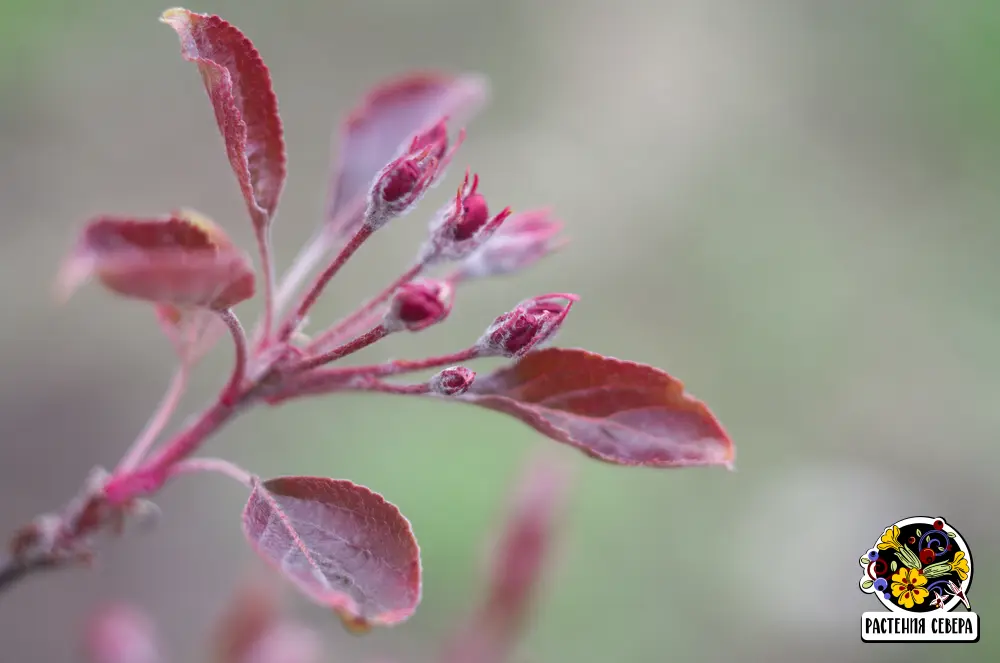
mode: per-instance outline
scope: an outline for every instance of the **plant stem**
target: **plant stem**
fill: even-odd
[[[268,395],[267,400],[273,405],[301,396],[360,389],[364,389],[364,380],[401,374],[452,365],[477,358],[480,353],[475,346],[452,354],[426,358],[421,360],[395,360],[381,364],[323,369],[315,369],[296,377],[291,378]]]
[[[150,459],[140,467],[131,472],[114,476],[107,484],[104,491],[108,501],[113,504],[121,504],[133,498],[148,495],[159,490],[169,477],[173,465],[195,452],[203,444],[207,437],[214,433],[226,423],[240,410],[249,404],[250,400],[246,394],[233,405],[224,403],[221,399],[198,417],[195,422],[167,443]]]
[[[233,371],[229,381],[221,393],[220,401],[230,405],[234,403],[244,381],[248,359],[248,344],[245,332],[238,318],[230,308],[219,312],[219,316],[226,324],[229,329],[234,342],[235,350],[235,359]]]
[[[215,472],[229,477],[248,487],[252,487],[253,477],[250,473],[231,462],[220,458],[199,457],[182,460],[172,465],[168,472],[168,479],[179,475],[197,472]]]
[[[276,292],[274,308],[274,316],[281,316],[307,276],[314,270],[321,259],[331,250],[333,243],[333,234],[327,230],[327,226],[322,226],[302,248],[293,261],[291,266],[281,280]]]
[[[358,351],[373,344],[388,335],[389,331],[383,324],[379,324],[367,332],[329,351],[302,361],[293,368],[292,372],[302,372],[328,364]]]
[[[313,352],[321,350],[328,345],[337,341],[339,337],[351,332],[353,327],[360,323],[366,322],[365,317],[373,313],[378,307],[389,299],[402,286],[410,282],[420,274],[426,266],[421,263],[417,263],[401,275],[387,287],[356,310],[324,332],[310,343],[307,350]]]
[[[455,364],[477,358],[480,350],[474,346],[455,353],[418,360],[394,360],[380,365],[378,375],[395,375]]]
[[[431,389],[428,383],[400,385],[390,383],[375,379],[370,380],[366,380],[351,384],[345,391],[359,391],[406,395],[417,395],[430,393]]]
[[[51,570],[63,567],[66,563],[56,558],[36,557],[26,560],[20,560],[9,556],[0,565],[0,593],[4,592],[18,582],[34,572],[45,570]]]
[[[137,467],[155,443],[158,436],[162,432],[179,403],[188,383],[189,369],[187,364],[182,363],[173,376],[165,394],[139,436],[133,443],[116,468],[116,474],[130,471]]]
[[[276,287],[276,280],[273,262],[270,235],[270,222],[256,226],[256,237],[261,260],[261,266],[264,273],[264,309],[257,342],[261,346],[266,345],[270,337],[274,315],[274,294]]]
[[[286,321],[279,332],[278,337],[279,342],[283,342],[288,339],[318,300],[326,286],[367,239],[373,234],[374,230],[366,224],[360,227],[331,263],[317,278],[304,297],[295,311]]]

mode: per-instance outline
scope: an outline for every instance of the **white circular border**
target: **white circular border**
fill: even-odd
[[[946,535],[949,530],[955,533],[955,540],[966,554],[966,559],[969,565],[969,572],[965,580],[960,583],[961,590],[967,595],[974,571],[974,567],[971,552],[967,544],[959,532],[954,527],[950,527],[945,519],[938,517],[922,517],[918,516],[899,520],[883,530],[883,534],[888,529],[914,524],[925,524],[933,529],[933,521],[940,520],[945,524],[942,530]],[[884,592],[874,591],[865,592],[874,594],[883,605],[893,612],[909,614],[916,614],[903,608],[893,601],[884,598]],[[958,597],[952,596],[944,605],[943,611],[950,611],[962,603]],[[881,533],[878,539],[869,550],[876,549],[882,535]],[[869,577],[865,572],[865,578]]]

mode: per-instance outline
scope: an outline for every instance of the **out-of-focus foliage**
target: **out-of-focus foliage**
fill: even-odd
[[[558,341],[664,367],[712,405],[738,447],[737,471],[625,472],[582,458],[563,553],[523,653],[536,661],[764,660],[815,661],[937,660],[938,650],[912,645],[861,645],[859,613],[876,607],[857,588],[857,558],[886,524],[914,514],[942,515],[962,531],[978,562],[969,600],[983,618],[983,642],[947,651],[953,661],[996,659],[990,616],[1000,614],[1000,536],[992,522],[1000,424],[999,279],[1000,74],[994,56],[1000,9],[996,2],[736,0],[608,3],[596,0],[274,2],[228,0],[192,5],[192,10],[221,13],[251,35],[272,70],[285,123],[291,169],[274,232],[281,266],[321,219],[330,134],[337,119],[374,79],[418,65],[485,71],[498,91],[495,105],[471,127],[449,181],[474,162],[498,206],[553,206],[575,242],[516,282],[473,283],[460,292],[457,312],[418,346],[469,341],[519,292],[571,290],[583,296]],[[0,246],[0,493],[3,530],[64,500],[95,461],[111,463],[135,434],[167,382],[173,356],[147,311],[86,291],[59,310],[49,300],[50,281],[78,225],[95,211],[152,214],[184,204],[207,212],[247,247],[253,240],[199,82],[176,56],[176,39],[155,22],[163,2],[6,0],[0,37],[0,192],[5,218]],[[315,474],[352,478],[382,493],[411,517],[425,559],[423,607],[405,627],[357,641],[327,628],[337,658],[432,651],[475,582],[482,537],[500,517],[506,486],[528,450],[546,442],[517,422],[483,411],[451,411],[448,426],[435,425],[446,404],[393,401],[363,395],[299,403],[253,415],[222,433],[216,446],[265,474]],[[102,599],[126,598],[159,615],[173,651],[197,650],[191,636],[223,603],[253,555],[241,546],[237,514],[246,495],[193,477],[165,493],[160,528],[115,544],[94,573],[64,573],[24,584],[0,603],[0,641],[11,660],[66,660],[87,609]],[[366,246],[346,278],[378,288],[393,276],[382,268],[410,257],[426,226],[414,216]],[[198,373],[190,406],[219,387],[230,355],[217,349]],[[316,314],[332,317],[352,304],[336,293]],[[403,336],[382,352],[411,357],[417,342]],[[194,511],[209,496],[217,509]],[[451,184],[432,194],[442,204]]]

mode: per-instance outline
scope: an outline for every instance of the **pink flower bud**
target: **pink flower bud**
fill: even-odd
[[[400,216],[412,209],[430,186],[438,170],[438,160],[431,155],[432,146],[426,146],[414,151],[408,151],[385,166],[376,177],[369,191],[368,204],[365,214],[365,223],[373,229],[378,229],[393,218]]]
[[[478,175],[473,176],[470,184],[470,175],[467,171],[465,178],[454,199],[441,211],[431,225],[431,236],[423,249],[420,260],[427,264],[463,258],[469,255],[489,240],[511,213],[509,208],[504,209],[491,219],[486,199],[477,191],[479,182]]]
[[[394,295],[384,323],[391,330],[404,329],[415,332],[424,329],[445,319],[450,312],[454,301],[454,290],[448,282],[427,279],[409,283],[399,288]]]
[[[420,165],[412,160],[403,160],[395,170],[388,171],[383,181],[383,186],[381,190],[382,198],[388,203],[395,203],[414,190],[421,175]]]
[[[403,215],[413,209],[428,189],[434,185],[450,162],[465,136],[464,129],[459,135],[454,145],[448,150],[447,117],[442,117],[437,123],[414,136],[405,150],[378,173],[369,191],[365,222],[374,230],[382,226],[393,218]]]
[[[483,196],[478,193],[473,193],[462,200],[462,212],[460,216],[456,217],[451,236],[458,242],[466,241],[473,237],[487,222],[489,218],[488,206]]]
[[[477,347],[483,356],[502,356],[510,358],[520,358],[538,345],[551,339],[558,330],[574,302],[578,300],[578,296],[571,294],[550,294],[523,301],[512,310],[496,318],[477,343]]]
[[[496,233],[465,259],[459,271],[461,278],[479,278],[507,274],[527,268],[565,244],[557,238],[563,227],[563,223],[552,218],[548,210],[541,209],[514,214],[498,229]]]
[[[466,392],[471,386],[475,378],[476,373],[467,368],[460,366],[444,369],[431,378],[428,383],[432,393],[448,396],[455,396]]]

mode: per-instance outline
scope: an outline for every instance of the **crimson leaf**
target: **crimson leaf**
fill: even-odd
[[[682,383],[665,372],[649,366],[607,357],[579,349],[550,348],[530,353],[514,364],[477,379],[468,392],[456,398],[514,416],[550,438],[576,447],[594,458],[621,465],[662,467],[713,465],[733,466],[734,454],[733,445],[726,432],[705,404],[686,393]]]
[[[114,217],[100,217],[89,222],[60,272],[58,286],[63,296],[68,296],[87,278],[94,275],[108,288],[122,295],[180,307],[205,307],[224,310],[254,295],[254,276],[248,256],[232,245],[217,226],[193,212],[178,212],[166,217],[145,219]]]
[[[367,488],[348,481],[317,477],[294,476],[273,479],[256,484],[243,513],[243,532],[258,555],[275,568],[309,598],[334,610],[350,630],[365,631],[373,625],[392,625],[406,620],[414,611],[421,597],[421,570],[418,546],[408,522],[395,506]]]
[[[228,158],[239,183],[249,211],[259,233],[269,223],[274,214],[286,178],[286,159],[282,125],[268,69],[253,44],[239,29],[217,16],[195,13],[182,8],[174,8],[163,13],[161,19],[178,33],[183,58],[198,65],[206,90],[213,106],[218,126],[225,142]]]

